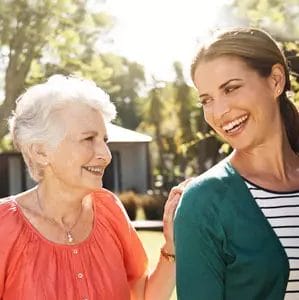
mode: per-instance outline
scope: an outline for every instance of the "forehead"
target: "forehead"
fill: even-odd
[[[106,131],[106,130],[102,114],[98,111],[86,105],[78,104],[73,104],[68,106],[61,111],[61,116],[65,126],[67,132],[76,134],[81,132],[92,131]]]
[[[204,61],[199,62],[195,70],[194,78],[194,82],[197,89],[204,90],[217,86],[218,87],[226,81],[234,78],[243,79],[245,80],[253,72],[245,62],[245,61],[238,57],[234,56],[222,56],[210,60]]]

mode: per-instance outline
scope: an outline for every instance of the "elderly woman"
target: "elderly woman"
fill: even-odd
[[[115,116],[115,108],[106,94],[91,81],[55,75],[46,82],[30,88],[18,99],[16,110],[10,120],[10,131],[16,146],[21,152],[33,179],[37,182],[37,186],[23,193],[1,200],[0,208],[0,299],[5,300],[63,300],[77,300],[168,299],[173,289],[175,280],[174,251],[172,235],[172,217],[180,194],[173,189],[165,206],[164,226],[165,243],[161,251],[161,257],[155,270],[149,275],[147,268],[147,257],[135,231],[129,221],[119,200],[110,192],[101,188],[103,172],[112,159],[107,145],[108,139],[105,124]]]
[[[194,180],[184,194],[176,215],[175,232],[177,263],[177,291],[180,299],[217,300],[292,300],[299,299],[299,201],[299,116],[296,108],[288,98],[287,93],[291,88],[288,66],[285,57],[273,38],[264,31],[253,28],[235,28],[219,33],[199,49],[191,69],[193,81],[199,94],[199,102],[202,103],[205,120],[234,150],[230,156]]]

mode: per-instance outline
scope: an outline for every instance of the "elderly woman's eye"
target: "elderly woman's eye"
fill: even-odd
[[[89,136],[84,139],[84,140],[91,141],[94,139],[94,136]]]

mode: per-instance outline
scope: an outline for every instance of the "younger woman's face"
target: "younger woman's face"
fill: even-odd
[[[194,81],[199,94],[199,101],[203,105],[204,117],[208,124],[225,140],[235,149],[245,149],[257,146],[266,143],[269,138],[273,133],[274,125],[280,123],[280,117],[275,88],[271,75],[266,78],[260,76],[256,71],[252,69],[241,59],[235,56],[221,56],[211,60],[199,62],[195,71]]]

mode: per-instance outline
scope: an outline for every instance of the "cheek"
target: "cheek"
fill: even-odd
[[[214,128],[214,123],[213,121],[212,112],[208,110],[203,110],[204,116],[205,121],[213,128]]]
[[[74,145],[76,146],[64,147],[63,148],[58,150],[54,158],[54,162],[56,165],[58,164],[62,167],[69,169],[74,167],[78,167],[78,165],[82,165],[87,161],[89,160],[92,155],[92,151],[86,147],[79,145]]]

